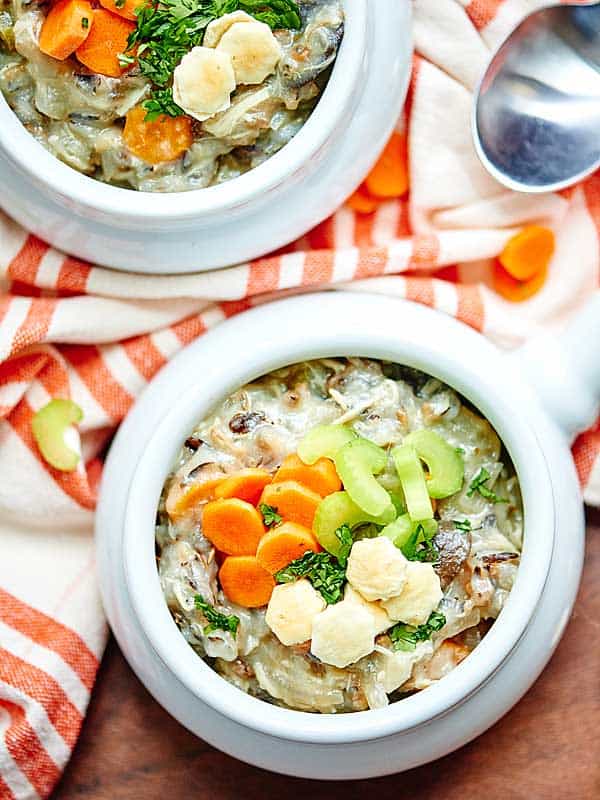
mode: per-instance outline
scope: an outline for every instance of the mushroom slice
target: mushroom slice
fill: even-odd
[[[434,566],[441,582],[442,588],[448,586],[460,572],[471,551],[471,534],[455,529],[451,522],[441,521],[438,532],[433,539],[433,543],[439,554],[438,562]]]
[[[231,59],[226,52],[204,47],[194,47],[182,60],[174,72],[173,97],[176,103],[189,115],[200,121],[204,121],[230,107],[231,103],[230,97],[236,86],[234,71]]]

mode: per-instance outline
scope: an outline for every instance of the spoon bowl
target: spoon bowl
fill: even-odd
[[[502,45],[492,60],[476,92],[473,131],[476,149],[483,164],[496,179],[511,189],[523,192],[546,192],[564,188],[586,177],[600,167],[600,3],[554,6],[539,10],[525,18]]]

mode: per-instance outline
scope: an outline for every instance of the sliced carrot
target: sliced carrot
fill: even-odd
[[[193,144],[193,138],[191,120],[185,116],[174,118],[163,116],[155,121],[149,122],[145,120],[146,112],[142,106],[138,106],[127,112],[123,136],[123,140],[130,151],[136,156],[150,164],[156,164],[177,159]]]
[[[274,507],[283,520],[297,523],[311,529],[316,509],[322,499],[320,495],[296,481],[285,481],[278,483],[272,483],[266,486],[261,497],[261,503]]]
[[[395,198],[400,197],[408,191],[409,186],[407,140],[405,134],[395,132],[392,136],[374,168],[367,177],[365,182],[368,192],[377,198]]]
[[[235,497],[247,501],[253,505],[257,505],[264,487],[271,482],[272,477],[267,471],[255,468],[248,468],[234,474],[225,479],[215,491],[215,498],[226,498]]]
[[[293,522],[285,522],[266,533],[262,538],[257,549],[256,557],[260,565],[270,573],[274,574],[285,567],[293,561],[301,557],[308,551],[319,552],[321,549],[316,539],[308,528]]]
[[[291,454],[285,458],[272,481],[277,483],[290,480],[297,481],[323,497],[341,490],[342,484],[332,461],[327,458],[322,458],[312,465],[306,465],[297,454]]]
[[[248,502],[235,498],[228,498],[215,500],[205,505],[202,515],[202,529],[205,536],[216,548],[229,555],[254,555],[260,540],[266,531],[262,517],[258,510]]]
[[[187,487],[183,487],[179,485],[174,485],[168,493],[165,505],[167,512],[172,519],[181,516],[191,508],[201,502],[214,499],[216,490],[223,480],[222,478],[206,480],[202,483],[193,484]]]
[[[40,51],[58,60],[65,60],[77,50],[89,36],[94,18],[92,5],[86,0],[59,0],[50,10],[42,26],[39,39]]]
[[[368,193],[364,184],[362,184],[346,201],[348,206],[353,210],[359,213],[366,214],[373,213],[379,206],[379,201]]]
[[[244,607],[251,608],[256,608],[266,605],[269,601],[275,585],[272,575],[259,564],[255,556],[231,556],[225,559],[219,571],[219,578],[223,591],[230,601]]]
[[[100,4],[109,11],[131,21],[136,21],[137,19],[136,10],[147,4],[147,0],[100,0]]]
[[[88,37],[77,49],[75,53],[78,60],[93,72],[110,77],[120,77],[127,68],[121,67],[118,56],[127,50],[127,41],[130,34],[135,28],[135,24],[101,8],[93,10],[93,21]]]
[[[529,225],[509,240],[499,258],[500,262],[506,271],[514,278],[520,281],[527,281],[548,267],[555,250],[555,235],[551,229],[536,225]]]
[[[499,262],[494,262],[493,283],[495,289],[501,296],[510,301],[515,302],[522,302],[528,300],[540,290],[546,281],[548,274],[548,266],[544,267],[540,272],[530,279],[525,281],[519,281],[510,275]]]

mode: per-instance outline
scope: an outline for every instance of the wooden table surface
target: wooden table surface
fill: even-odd
[[[281,798],[320,800],[357,800],[372,790],[378,800],[582,800],[600,800],[600,511],[588,513],[587,559],[582,586],[571,623],[548,668],[522,701],[489,731],[457,752],[438,761],[403,774],[369,781],[327,783],[281,777],[246,765],[221,754],[182,728],[151,698],[128,667],[113,640],[109,645],[80,740],[53,800],[245,800]]]

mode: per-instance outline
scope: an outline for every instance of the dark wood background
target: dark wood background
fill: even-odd
[[[600,800],[600,511],[588,512],[587,558],[583,582],[572,621],[548,668],[522,701],[488,732],[457,752],[438,761],[403,774],[370,781],[326,783],[281,777],[246,765],[221,754],[182,728],[151,698],[128,667],[114,641],[109,644],[83,731],[72,759],[54,795],[54,800],[256,800],[283,798],[322,800],[357,800],[372,791],[378,800],[559,800]]]

